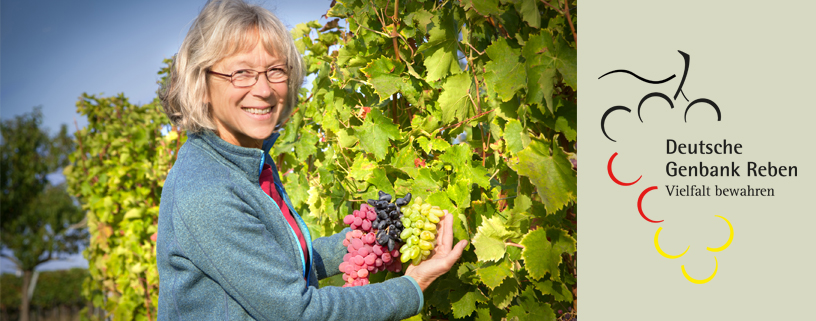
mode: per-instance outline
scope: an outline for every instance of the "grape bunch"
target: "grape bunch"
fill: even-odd
[[[380,190],[378,200],[369,199],[367,203],[374,207],[376,214],[376,218],[373,222],[373,227],[377,230],[376,239],[377,243],[387,248],[392,251],[399,246],[400,239],[399,236],[403,229],[403,225],[401,221],[401,214],[400,207],[408,203],[411,198],[411,194],[407,193],[403,198],[398,198],[394,203],[390,203],[392,196]]]
[[[420,197],[417,197],[411,205],[403,209],[402,224],[405,228],[400,234],[400,238],[406,243],[399,249],[401,254],[400,261],[404,263],[413,260],[412,264],[417,265],[423,260],[427,259],[431,255],[431,250],[435,247],[437,230],[436,225],[445,214],[444,211],[437,206],[433,206],[429,203],[424,203]]]
[[[349,225],[354,230],[347,232],[343,244],[349,252],[344,256],[344,262],[340,263],[339,270],[343,273],[344,287],[365,285],[369,283],[368,277],[370,273],[375,273],[386,270],[394,272],[400,272],[402,267],[397,259],[401,253],[396,249],[390,249],[377,243],[375,231],[372,227],[372,222],[378,218],[375,209],[367,204],[362,204],[360,210],[356,210],[351,214],[344,217],[344,223]]]

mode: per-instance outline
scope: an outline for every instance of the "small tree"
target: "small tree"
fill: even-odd
[[[35,108],[33,112],[3,122],[0,127],[3,140],[0,149],[2,156],[0,162],[0,178],[2,210],[0,245],[13,251],[13,257],[2,253],[2,257],[9,259],[23,272],[22,297],[20,308],[20,320],[28,321],[29,298],[26,294],[35,268],[41,264],[78,251],[80,246],[87,238],[87,231],[71,229],[71,224],[80,221],[84,216],[81,210],[76,206],[63,185],[55,186],[49,185],[45,175],[67,164],[67,155],[73,148],[73,144],[67,133],[67,127],[63,125],[58,135],[52,137],[40,127],[42,120],[41,108]]]

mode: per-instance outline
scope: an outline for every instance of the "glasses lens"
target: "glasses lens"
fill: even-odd
[[[235,86],[240,87],[246,87],[254,85],[257,79],[257,72],[250,70],[239,70],[234,73],[232,77],[232,81]]]
[[[288,75],[285,69],[278,67],[272,67],[274,68],[270,68],[267,72],[267,77],[269,81],[275,83],[282,82],[288,79]]]

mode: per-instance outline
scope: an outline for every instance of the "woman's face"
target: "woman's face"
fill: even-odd
[[[238,146],[254,148],[261,148],[263,140],[271,135],[277,123],[284,105],[288,90],[287,81],[279,83],[270,83],[267,79],[264,71],[273,66],[286,64],[283,60],[270,54],[265,50],[263,45],[259,42],[252,49],[221,60],[209,70],[224,74],[232,74],[235,70],[248,69],[261,71],[257,81],[253,86],[242,88],[234,87],[228,77],[210,74],[208,83],[210,110],[219,136],[226,141]]]

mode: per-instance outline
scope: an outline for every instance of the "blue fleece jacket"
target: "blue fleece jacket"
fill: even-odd
[[[160,283],[158,320],[399,320],[420,313],[423,303],[422,292],[412,277],[404,276],[380,283],[348,288],[332,287],[318,288],[318,279],[340,274],[339,267],[346,250],[342,243],[346,230],[336,235],[311,240],[307,226],[295,211],[280,181],[276,167],[268,153],[277,138],[277,133],[264,142],[263,150],[236,146],[226,142],[210,131],[191,135],[180,150],[177,161],[166,179],[162,194],[159,217],[157,255]],[[264,162],[273,166],[275,186],[287,204],[307,240],[311,260],[307,267],[298,239],[277,205],[259,186],[259,176]]]

